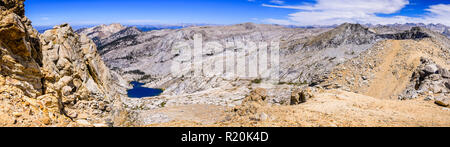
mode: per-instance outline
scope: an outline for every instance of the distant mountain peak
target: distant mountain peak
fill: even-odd
[[[310,49],[315,48],[322,48],[335,47],[344,44],[354,44],[359,45],[364,44],[368,44],[372,43],[376,41],[376,34],[365,27],[359,24],[358,24],[345,23],[329,31],[316,36],[311,39],[305,44],[304,48]]]

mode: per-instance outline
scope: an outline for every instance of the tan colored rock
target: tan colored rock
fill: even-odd
[[[240,106],[236,106],[233,110],[237,115],[242,116],[252,116],[252,119],[256,120],[260,120],[258,112],[260,111],[259,109],[264,106],[267,105],[267,90],[262,88],[258,88],[254,90],[245,98]]]
[[[107,127],[109,126],[103,123],[96,123],[98,124],[93,124],[95,128],[96,127]]]
[[[437,97],[436,99],[435,97],[435,103],[440,106],[447,107],[449,107],[450,105],[450,98],[441,97]]]
[[[88,126],[92,125],[92,124],[88,122],[89,121],[82,119],[78,119],[80,120],[76,120],[77,123],[83,126]]]
[[[311,88],[310,90],[309,88],[304,90],[298,89],[293,91],[291,95],[291,105],[296,105],[307,102],[310,99],[314,97],[314,95],[311,90]]]
[[[69,96],[72,91],[72,87],[68,86],[64,86],[62,89],[62,92],[63,96]]]
[[[248,102],[266,102],[267,96],[267,90],[262,88],[258,88],[254,90],[253,90],[250,95],[245,98],[243,102],[243,103]]]
[[[22,113],[18,112],[13,112],[13,116],[17,117],[21,117],[22,115]]]
[[[78,113],[77,113],[73,111],[72,111],[68,113],[68,116],[72,118],[77,118],[78,117]]]
[[[51,119],[47,117],[43,117],[45,118],[41,118],[40,121],[41,122],[46,125],[52,124],[51,123]]]
[[[43,50],[44,56],[45,59],[49,58],[54,59],[51,54],[55,48],[58,48],[58,58],[56,61],[48,60],[44,60],[44,71],[51,71],[57,70],[54,72],[44,72],[46,79],[51,79],[46,82],[47,88],[47,92],[52,92],[52,91],[61,96],[60,100],[64,105],[68,104],[63,111],[67,112],[69,117],[74,118],[77,116],[85,116],[89,118],[94,118],[100,116],[105,116],[106,104],[114,103],[116,99],[122,95],[115,91],[118,87],[115,83],[108,68],[104,64],[101,58],[97,53],[95,44],[85,36],[80,36],[74,32],[70,25],[66,24],[55,26],[52,30],[48,30],[39,37],[47,39],[40,40],[44,47],[53,50]],[[52,79],[59,79],[57,82],[50,80]],[[53,43],[47,43],[48,40]]]
[[[116,85],[114,80],[118,77],[112,78],[109,70],[104,64],[101,58],[97,53],[95,44],[86,37],[80,39],[79,35],[74,32],[71,27],[67,24],[56,26],[52,29],[40,35],[31,25],[31,21],[24,15],[24,0],[1,0],[0,32],[0,98],[1,110],[10,113],[4,117],[0,113],[0,120],[5,119],[15,126],[37,126],[53,124],[56,126],[66,126],[72,124],[70,117],[75,118],[78,114],[97,122],[103,122],[104,119],[116,119],[112,113],[96,110],[85,104],[94,103],[100,103],[103,109],[109,104],[116,104],[113,110],[122,111],[120,97],[124,96],[116,91],[124,89]]]

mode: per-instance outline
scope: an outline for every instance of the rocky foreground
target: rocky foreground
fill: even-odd
[[[177,126],[182,127],[191,126],[202,127],[206,126],[211,127],[221,127],[225,126],[242,127],[337,127],[424,127],[428,126],[445,127],[449,125],[450,117],[448,116],[450,112],[449,108],[438,107],[433,103],[417,99],[415,100],[404,101],[380,99],[341,90],[320,90],[310,93],[313,97],[308,98],[307,102],[296,105],[276,105],[267,102],[267,92],[263,89],[256,89],[250,96],[245,99],[242,105],[232,108],[216,108],[205,105],[173,106],[152,111],[154,123],[144,126],[157,127]],[[206,109],[208,113],[201,112]]]
[[[282,26],[247,23],[229,26],[214,26],[192,27],[181,29],[144,32],[132,27],[125,27],[119,24],[105,25],[74,31],[69,24],[58,25],[42,34],[38,33],[25,16],[23,0],[0,0],[0,33],[0,126],[90,126],[101,127],[124,126],[329,126],[333,127],[364,126],[450,126],[450,112],[449,108],[450,96],[450,41],[439,28],[437,32],[421,27],[411,27],[405,30],[389,26],[379,26],[368,28],[358,24],[344,24],[332,29],[317,28],[310,29],[287,28]],[[270,69],[261,71],[270,75],[281,75],[276,82],[268,78],[256,77],[245,78],[218,76],[207,77],[185,76],[173,76],[169,68],[173,62],[182,58],[173,53],[174,43],[181,41],[192,42],[195,34],[201,34],[204,41],[216,41],[223,45],[227,42],[243,42],[247,41],[262,42],[280,41],[280,71]],[[138,99],[131,99],[125,95],[131,81],[143,82],[148,87],[166,89],[161,96]],[[224,51],[244,55],[237,56],[236,60],[258,57],[257,52],[246,52],[240,48],[231,46]],[[200,53],[209,61],[223,60],[223,55],[216,52]],[[198,69],[184,69],[188,73]],[[189,65],[192,59],[183,59]],[[204,62],[208,65],[215,62]]]
[[[23,0],[2,0],[0,4],[1,9],[0,22],[0,47],[1,51],[0,70],[0,126],[120,126],[126,123],[126,112],[122,110],[121,99],[125,97],[126,91],[119,83],[121,78],[105,66],[97,51],[96,46],[87,36],[78,36],[67,23],[40,34],[31,26],[30,20],[25,17]]]

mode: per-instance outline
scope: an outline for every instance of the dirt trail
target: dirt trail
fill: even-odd
[[[354,92],[359,93],[373,97],[383,99],[398,99],[398,97],[407,87],[410,83],[413,72],[416,70],[420,63],[420,59],[424,57],[432,60],[442,67],[449,67],[448,60],[439,55],[442,53],[441,47],[433,44],[431,40],[427,39],[422,40],[388,40],[379,42],[372,48],[364,52],[358,57],[350,60],[343,64],[338,66],[330,75],[329,79],[324,83],[329,84],[335,83],[343,86]]]
[[[401,43],[405,43],[398,40],[394,40],[390,42],[392,45],[384,50],[381,56],[383,61],[381,65],[376,68],[375,78],[371,80],[368,87],[363,91],[368,91],[363,94],[370,96],[378,98],[391,98],[396,99],[396,97],[391,97],[399,94],[404,91],[404,90],[408,84],[413,71],[409,69],[403,67],[417,67],[420,62],[420,58],[419,53],[411,50],[405,50]]]

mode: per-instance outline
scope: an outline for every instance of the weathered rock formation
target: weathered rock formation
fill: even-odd
[[[57,26],[41,35],[31,26],[31,21],[24,16],[24,0],[1,0],[0,5],[1,10],[0,21],[0,74],[0,126],[103,126],[120,125],[119,116],[124,113],[121,109],[121,98],[125,89],[118,84],[121,78],[116,74],[110,72],[97,53],[95,44],[85,36],[79,36],[73,32],[70,26],[66,24]]]
[[[435,100],[438,105],[444,106],[448,106],[450,98],[450,74],[449,70],[441,67],[435,63],[431,59],[422,58],[419,66],[413,74],[411,78],[411,83],[402,95],[399,96],[399,99],[405,100],[406,99],[413,99],[421,97],[426,97],[426,100]]]
[[[124,89],[120,89],[121,86],[116,84],[121,81],[120,76],[110,72],[97,52],[95,43],[84,35],[80,36],[73,32],[72,28],[67,24],[63,24],[45,32],[40,36],[42,45],[43,61],[44,81],[45,93],[61,98],[60,102],[64,108],[62,111],[69,117],[73,118],[99,115],[98,119],[105,117],[113,110],[116,101],[120,100],[121,95],[117,92],[122,90],[122,94],[126,94]],[[57,103],[51,103],[56,100],[49,100],[48,104],[52,106],[57,106]]]
[[[249,119],[258,121],[263,120],[267,120],[268,118],[267,114],[263,113],[260,112],[263,107],[267,105],[267,90],[262,88],[257,88],[250,93],[250,95],[245,98],[240,106],[236,106],[232,111],[235,112],[234,116],[230,116],[232,120],[234,118],[245,117],[249,117]]]
[[[292,105],[296,105],[307,102],[309,100],[313,98],[314,98],[314,96],[312,92],[312,88],[308,88],[306,89],[297,89],[293,91],[291,95],[291,99],[290,104]]]

